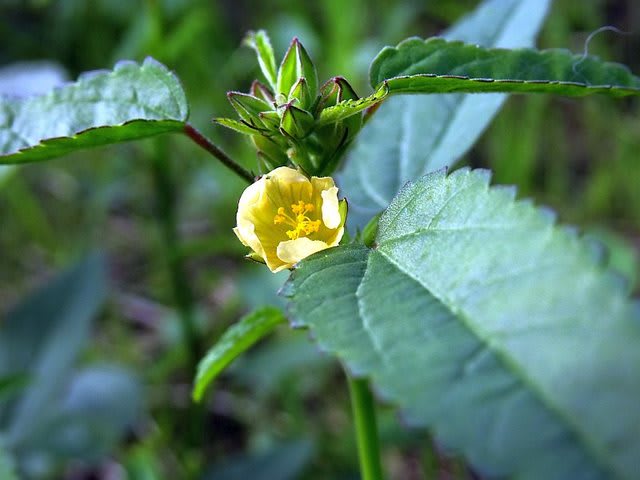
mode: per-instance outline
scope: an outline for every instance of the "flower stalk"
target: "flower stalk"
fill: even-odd
[[[382,469],[374,400],[370,390],[368,380],[363,378],[355,378],[347,374],[356,434],[361,476],[362,480],[382,480],[383,476]]]

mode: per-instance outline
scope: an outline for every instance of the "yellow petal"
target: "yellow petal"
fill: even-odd
[[[335,187],[334,179],[330,177],[312,177],[310,181],[313,187],[314,191],[319,192]]]
[[[238,221],[238,226],[233,229],[234,232],[241,242],[246,246],[250,248],[258,255],[263,258],[266,258],[265,252],[261,242],[257,235],[255,233],[255,226],[249,220]]]
[[[284,268],[289,268],[294,264],[312,254],[325,249],[328,248],[327,243],[319,240],[312,240],[306,237],[302,237],[294,240],[284,241],[279,244],[277,248],[277,256],[288,265]]]
[[[339,227],[342,221],[340,213],[337,192],[338,194],[338,188],[334,186],[321,192],[322,202],[322,215],[323,223],[330,229],[334,229]]]
[[[295,169],[288,167],[279,167],[274,170],[263,176],[262,178],[270,180],[274,179],[280,182],[286,183],[301,182],[309,182],[308,178],[303,175],[302,173]]]

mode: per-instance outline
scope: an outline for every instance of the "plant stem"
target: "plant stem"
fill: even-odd
[[[227,167],[239,176],[244,179],[249,183],[253,183],[255,180],[255,175],[254,175],[236,162],[214,144],[193,126],[187,123],[184,127],[184,133],[197,144],[218,159]]]
[[[167,149],[165,143],[156,143],[155,154],[152,163],[152,168],[157,200],[157,216],[160,224],[168,269],[175,303],[180,317],[183,340],[189,360],[190,374],[194,375],[199,361],[203,352],[195,326],[194,313],[194,297],[185,270],[180,250],[176,211],[176,203],[174,186],[172,181],[171,164],[167,154]]]
[[[358,379],[347,375],[352,405],[357,441],[360,466],[362,480],[382,480],[383,478],[374,402],[367,379]]]

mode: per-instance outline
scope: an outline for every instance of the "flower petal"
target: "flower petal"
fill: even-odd
[[[288,264],[287,268],[310,255],[317,252],[325,249],[329,247],[325,242],[318,240],[312,240],[306,237],[302,237],[294,240],[284,241],[279,244],[277,248],[277,255],[280,259]]]
[[[321,192],[322,202],[322,215],[323,223],[330,229],[334,229],[339,227],[342,221],[342,218],[340,214],[337,192],[338,194],[338,188],[334,186]]]
[[[307,182],[310,180],[300,172],[298,170],[282,166],[284,167],[279,167],[272,171],[262,177],[269,180],[274,179],[280,182],[288,183],[299,182]]]

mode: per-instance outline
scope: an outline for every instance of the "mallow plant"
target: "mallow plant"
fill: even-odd
[[[0,131],[1,164],[38,162],[82,149],[169,133],[183,133],[249,184],[239,200],[235,233],[258,268],[292,271],[280,293],[289,301],[286,313],[268,306],[249,313],[223,334],[199,363],[193,386],[193,402],[201,402],[214,378],[237,357],[283,322],[310,331],[311,340],[340,361],[348,375],[362,479],[383,478],[374,409],[378,400],[396,407],[409,428],[428,428],[442,445],[460,452],[482,476],[530,479],[635,479],[640,471],[640,308],[621,277],[607,267],[600,251],[573,230],[557,223],[552,210],[518,198],[514,186],[491,185],[489,170],[454,168],[501,107],[508,93],[572,96],[603,95],[619,97],[640,95],[640,81],[625,66],[561,49],[535,50],[535,38],[549,8],[549,0],[488,0],[438,38],[410,38],[380,51],[370,64],[370,94],[360,97],[343,76],[319,80],[313,61],[301,42],[295,38],[279,63],[265,31],[249,32],[244,43],[255,51],[262,75],[247,91],[227,93],[238,118],[216,118],[214,122],[248,137],[258,153],[249,172],[188,122],[189,106],[177,77],[151,57],[140,64],[122,61],[112,71],[94,72],[39,97],[1,99]]]

